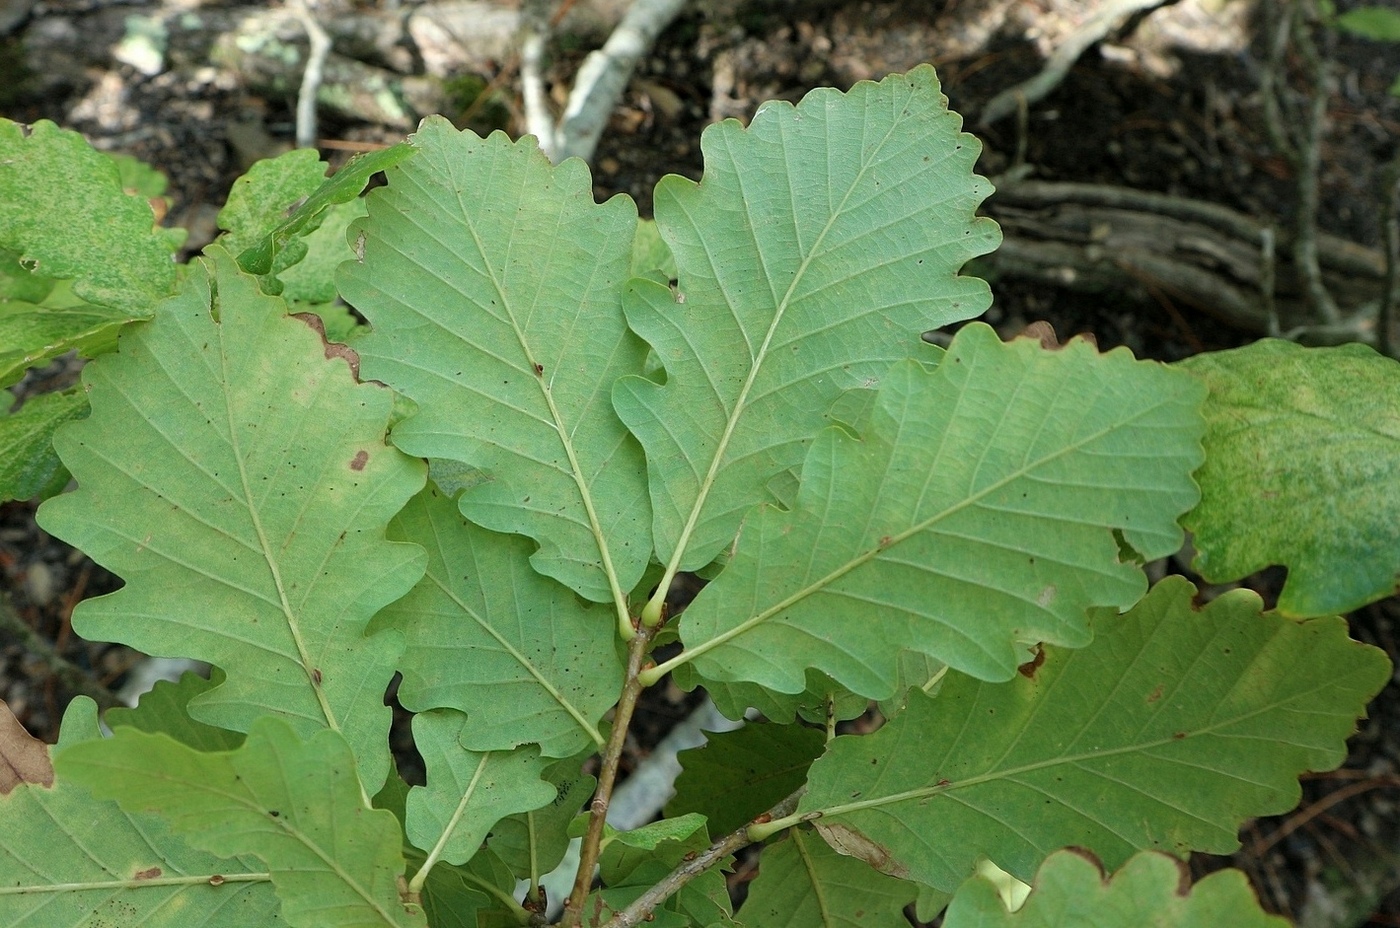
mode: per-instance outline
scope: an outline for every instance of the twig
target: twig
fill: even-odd
[[[1263,115],[1266,133],[1275,151],[1291,164],[1296,164],[1298,157],[1298,147],[1288,127],[1289,123],[1284,116],[1283,74],[1284,58],[1291,32],[1292,17],[1289,10],[1283,8],[1278,22],[1272,24],[1272,34],[1267,56],[1260,72],[1259,82],[1263,108]],[[1266,18],[1263,31],[1268,32],[1270,24],[1268,19],[1273,9],[1273,4],[1265,4],[1260,15]]]
[[[1294,250],[1296,263],[1312,307],[1324,323],[1335,324],[1341,319],[1338,307],[1323,283],[1317,252],[1317,220],[1322,137],[1325,132],[1325,122],[1329,90],[1326,66],[1310,33],[1310,25],[1306,22],[1301,0],[1295,0],[1292,20],[1294,40],[1307,66],[1306,77],[1312,89],[1308,110],[1297,158],[1297,176],[1298,199]]]
[[[1382,188],[1382,230],[1384,242],[1385,276],[1377,320],[1377,344],[1380,351],[1390,357],[1400,360],[1400,341],[1397,337],[1396,311],[1400,301],[1400,150],[1385,172]]]
[[[1261,302],[1267,316],[1267,335],[1276,338],[1280,336],[1280,327],[1275,299],[1276,263],[1275,234],[1272,227],[1263,227],[1259,231],[1260,251],[1260,263],[1259,286]]]
[[[692,859],[684,861],[662,880],[654,885],[606,923],[602,928],[631,928],[647,920],[655,909],[686,884],[747,845],[754,843],[748,824],[723,837]],[[781,819],[789,816],[795,811],[801,795],[800,791],[782,800],[760,819]]]
[[[607,824],[621,831],[628,831],[650,822],[675,793],[675,782],[682,769],[677,754],[706,744],[708,734],[735,730],[745,724],[743,720],[733,721],[721,714],[707,696],[658,743],[654,749],[632,769],[627,779],[615,788],[610,802]],[[578,868],[580,840],[574,839],[556,870],[544,876],[540,882],[549,890],[550,918],[559,915]]]
[[[101,710],[123,705],[122,701],[109,689],[98,684],[91,674],[69,661],[56,651],[52,645],[19,617],[6,597],[0,595],[0,633],[7,633],[20,640],[26,650],[40,659],[52,675],[71,691],[89,696],[96,702]]]
[[[1162,6],[1170,0],[1109,0],[1101,9],[1060,43],[1047,60],[1042,70],[1031,78],[1000,92],[987,103],[980,116],[979,124],[984,128],[1016,111],[1019,107],[1034,104],[1048,95],[1059,85],[1082,54],[1101,40],[1132,14]]]
[[[309,42],[309,52],[298,96],[296,115],[296,143],[298,148],[312,148],[316,146],[317,132],[317,97],[323,77],[324,65],[332,44],[328,35],[309,9],[305,0],[288,0],[288,5],[306,30]]]
[[[1354,796],[1377,788],[1400,787],[1400,777],[1393,775],[1383,775],[1351,783],[1332,792],[1291,816],[1286,822],[1267,836],[1257,841],[1251,849],[1252,855],[1261,857],[1280,841],[1317,816],[1333,806]]]
[[[591,162],[600,138],[640,59],[650,51],[661,32],[674,20],[685,4],[685,0],[634,0],[621,21],[608,38],[602,49],[591,53],[580,68],[558,129],[553,157],[556,162],[575,156]]]
[[[576,928],[581,922],[583,908],[592,885],[594,868],[599,858],[602,835],[628,729],[639,695],[644,689],[638,677],[644,663],[654,630],[642,627],[629,643],[625,683],[613,717],[611,733],[603,754],[597,790],[591,804],[588,826],[580,850],[580,862],[572,891],[566,903],[561,924],[566,928]]]
[[[1245,241],[1258,242],[1265,225],[1256,219],[1215,203],[1123,187],[1083,183],[1035,181],[1002,175],[994,180],[997,190],[992,205],[1002,202],[1038,207],[1052,207],[1070,203],[1136,211],[1203,224]],[[1381,264],[1374,254],[1345,239],[1323,233],[1317,239],[1319,258],[1341,273],[1368,278],[1375,277]],[[1292,245],[1292,234],[1281,235],[1276,235],[1276,248]]]
[[[556,139],[554,121],[549,109],[544,79],[545,49],[550,30],[550,19],[547,9],[549,0],[525,0],[521,8],[520,67],[523,100],[527,133],[535,136],[546,155],[555,161]]]

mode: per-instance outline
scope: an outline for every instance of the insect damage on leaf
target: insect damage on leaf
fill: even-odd
[[[318,333],[324,346],[324,354],[327,359],[341,358],[346,361],[356,381],[360,380],[360,361],[358,353],[347,345],[329,341],[326,332],[322,318],[314,313],[306,312],[304,313],[292,313],[291,317],[299,320]]]
[[[815,824],[817,829],[831,846],[841,853],[864,861],[879,871],[901,879],[908,878],[910,872],[892,854],[890,849],[871,839],[857,830],[835,821],[829,822],[817,820]]]

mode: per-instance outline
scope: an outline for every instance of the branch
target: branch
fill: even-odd
[[[602,928],[631,928],[649,919],[656,908],[686,884],[739,850],[756,841],[750,834],[751,825],[745,825],[720,839],[699,855],[678,865],[670,874],[645,892],[605,924]],[[759,820],[780,819],[790,816],[796,808],[801,794],[799,790],[783,800],[762,816]]]
[[[579,867],[572,891],[566,903],[561,924],[566,928],[576,928],[581,923],[582,911],[593,882],[594,869],[598,862],[604,826],[629,725],[639,696],[644,688],[637,677],[648,658],[647,654],[654,630],[641,627],[629,643],[626,676],[622,693],[615,710],[610,736],[603,755],[597,790],[591,804],[588,828],[581,845]]]
[[[525,0],[521,9],[520,59],[523,103],[527,133],[536,136],[543,152],[554,162],[562,159],[556,157],[557,141],[553,117],[549,109],[544,77],[546,44],[551,30],[550,17],[547,8],[549,0]]]
[[[317,97],[323,77],[323,69],[332,44],[329,36],[315,18],[304,0],[288,0],[288,4],[306,31],[309,42],[309,53],[298,96],[296,115],[296,144],[298,148],[315,148],[317,139]]]
[[[1192,306],[1256,335],[1303,326],[1331,339],[1344,330],[1354,339],[1371,341],[1370,318],[1380,299],[1386,267],[1381,253],[1321,232],[1315,244],[1324,282],[1344,312],[1343,324],[1322,332],[1307,294],[1292,282],[1302,280],[1292,262],[1294,244],[1291,230],[1281,230],[1275,235],[1273,261],[1265,244],[1267,224],[1219,205],[1112,186],[998,179],[998,191],[987,203],[988,214],[1002,225],[1005,237],[999,251],[980,260],[992,273],[1039,281],[1084,292],[1118,291],[1148,284],[1173,302]],[[1273,273],[1281,286],[1276,290],[1267,280]]]
[[[552,156],[556,162],[575,156],[591,162],[600,138],[640,59],[649,53],[659,35],[675,18],[684,6],[685,0],[635,0],[601,49],[590,54],[580,69],[559,126],[556,139],[557,149]]]
[[[1307,66],[1306,78],[1312,90],[1296,160],[1298,199],[1295,233],[1295,260],[1313,309],[1325,324],[1334,325],[1341,319],[1338,308],[1322,281],[1316,246],[1321,148],[1329,91],[1329,85],[1326,66],[1310,34],[1310,25],[1305,20],[1302,0],[1295,0],[1292,19],[1294,40]]]
[[[1154,9],[1174,0],[1110,0],[1103,8],[1062,41],[1055,49],[1040,72],[1031,78],[1000,92],[986,104],[980,116],[979,125],[984,128],[1023,107],[1036,103],[1048,95],[1059,85],[1082,54],[1103,38],[1131,15],[1142,11]]]
[[[1400,150],[1383,175],[1381,220],[1385,263],[1385,277],[1377,321],[1377,345],[1380,351],[1390,357],[1400,360],[1400,343],[1397,339],[1396,309],[1400,304]]]

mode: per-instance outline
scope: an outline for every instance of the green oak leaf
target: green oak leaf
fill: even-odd
[[[314,149],[296,149],[272,158],[259,160],[234,182],[227,199],[217,218],[219,227],[226,231],[218,240],[219,245],[236,256],[269,241],[272,234],[298,204],[302,203],[324,183],[327,166]],[[259,278],[264,292],[282,296],[290,301],[281,276],[300,264],[308,253],[307,237],[316,232],[324,213],[316,212],[310,216],[297,235],[289,236],[273,254],[270,266]],[[344,258],[350,257],[347,247]]]
[[[519,878],[537,883],[539,878],[553,870],[565,856],[570,842],[567,830],[570,823],[580,815],[583,805],[592,797],[597,781],[593,776],[582,773],[580,769],[584,757],[576,756],[555,762],[543,772],[542,777],[556,788],[556,795],[548,805],[504,818],[493,827],[488,846]]]
[[[923,355],[920,332],[979,315],[991,301],[984,281],[956,276],[965,261],[994,249],[1001,236],[994,222],[973,217],[992,185],[971,171],[981,147],[950,110],[931,66],[876,82],[860,82],[848,94],[825,88],[810,92],[799,105],[767,102],[746,129],[732,119],[704,130],[705,164],[703,184],[668,175],[655,188],[655,220],[679,270],[677,291],[652,280],[633,280],[625,301],[628,323],[652,348],[665,371],[665,381],[626,376],[612,390],[618,412],[646,449],[657,552],[663,561],[687,571],[703,567],[731,543],[745,513],[769,497],[767,486],[775,476],[798,465],[828,406],[846,389],[876,385],[894,360]]]
[[[663,879],[688,856],[703,850],[709,843],[705,819],[699,814],[687,814],[650,823],[624,833],[605,826],[599,872],[606,887],[588,899],[583,908],[599,921],[606,920]],[[651,913],[655,917],[646,923],[661,928],[687,928],[733,924],[731,910],[723,870],[729,868],[730,857],[689,881]]]
[[[710,841],[704,816],[692,812],[680,816],[659,820],[628,831],[617,831],[609,826],[605,827],[599,860],[601,876],[605,884],[611,886],[642,882],[635,878],[635,872],[644,864],[657,861],[668,870],[681,862],[686,854],[698,852],[706,848]]]
[[[545,757],[567,757],[587,747],[600,748],[605,744],[598,723],[616,701],[624,672],[613,627],[608,617],[564,587],[531,570],[529,559],[533,545],[525,538],[494,533],[464,520],[453,501],[431,486],[413,498],[390,524],[389,539],[420,544],[428,553],[427,574],[409,594],[381,611],[374,628],[396,628],[406,639],[399,699],[408,710],[455,708],[467,713],[472,722],[462,733],[462,746],[477,752],[510,750],[526,742],[538,743]]]
[[[1336,17],[1332,23],[1336,28],[1373,41],[1386,42],[1400,42],[1400,11],[1389,9],[1376,5],[1369,5],[1350,10]]]
[[[692,879],[650,913],[645,922],[648,928],[728,928],[737,924],[732,915],[725,877],[721,867],[716,866]],[[599,925],[608,920],[668,875],[673,867],[653,858],[639,865],[622,884],[608,886],[594,893],[585,901],[584,909]]]
[[[123,153],[103,152],[117,166],[120,185],[125,192],[149,199],[164,197],[169,185],[169,179],[163,172],[133,156]]]
[[[285,267],[292,263],[281,258],[281,253],[290,248],[300,253],[300,240],[323,222],[326,211],[337,205],[357,199],[374,174],[385,171],[415,155],[415,149],[407,143],[400,143],[382,150],[356,155],[332,176],[322,181],[291,214],[237,254],[238,265],[244,270],[263,278],[270,292],[279,292],[280,284],[273,275],[278,267]]]
[[[136,708],[114,707],[105,714],[104,720],[110,728],[131,727],[150,733],[163,733],[189,747],[205,752],[234,750],[244,742],[244,734],[202,723],[190,717],[187,706],[192,699],[220,685],[226,677],[216,666],[207,679],[192,672],[185,672],[178,681],[158,680],[149,691],[141,695]]]
[[[944,928],[1123,928],[1286,928],[1289,920],[1264,913],[1243,872],[1231,869],[1217,871],[1191,887],[1186,866],[1180,861],[1160,853],[1146,852],[1133,856],[1119,871],[1107,878],[1093,857],[1082,850],[1068,849],[1050,854],[1035,876],[1033,891],[1015,913],[1007,911],[994,885],[983,877],[972,878],[957,891],[943,921]]]
[[[25,303],[42,303],[53,290],[56,283],[54,279],[34,272],[20,263],[19,255],[7,249],[0,248],[0,303],[20,302]]]
[[[1206,462],[1197,475],[1203,498],[1184,523],[1194,534],[1195,569],[1212,582],[1234,581],[1276,563],[1290,571],[1277,603],[1280,612],[1297,617],[1342,613],[1393,593],[1400,578],[1400,364],[1358,344],[1330,348],[1306,348],[1286,340],[1264,340],[1243,348],[1199,355],[1180,364],[1208,384]]]
[[[9,386],[19,381],[28,370],[74,350],[89,358],[113,349],[117,330],[140,316],[128,312],[85,303],[73,305],[39,305],[16,300],[10,301],[0,300],[0,387]]]
[[[516,879],[508,867],[488,850],[484,849],[463,867],[452,866],[439,861],[429,873],[421,891],[425,913],[432,928],[510,928],[527,924],[529,915],[514,899]],[[407,854],[412,868],[420,866],[426,858],[414,848]]]
[[[534,746],[510,751],[473,752],[462,748],[462,737],[472,723],[463,713],[449,709],[436,709],[416,715],[413,720],[414,740],[427,768],[427,787],[415,787],[409,792],[405,825],[407,836],[414,846],[429,852],[429,860],[441,859],[453,864],[464,864],[479,851],[491,828],[501,819],[516,813],[535,810],[550,804],[557,797],[555,786],[541,777],[549,764]]]
[[[244,732],[264,713],[286,718],[305,737],[324,727],[344,731],[355,752],[367,791],[376,792],[390,765],[387,738],[391,710],[382,702],[403,642],[392,630],[367,639],[364,628],[377,610],[405,593],[422,575],[423,551],[382,538],[387,521],[424,482],[424,467],[384,444],[393,399],[379,385],[357,384],[344,361],[326,358],[321,338],[301,321],[286,317],[282,300],[265,296],[221,248],[193,269],[180,293],[159,306],[155,318],[123,335],[119,353],[106,355],[83,371],[93,415],[57,431],[54,445],[80,487],[41,506],[39,523],[128,580],[120,591],[78,605],[73,626],[89,639],[122,641],[150,654],[199,658],[222,667],[228,680],[190,702],[190,714],[199,721]]]
[[[95,797],[66,774],[53,780],[48,746],[25,736],[7,706],[0,705],[6,723],[5,752],[11,763],[17,751],[47,767],[47,784],[31,774],[0,797],[0,922],[10,928],[94,928],[101,925],[139,925],[143,928],[273,928],[284,924],[266,866],[252,856],[215,855],[191,846],[156,816],[144,811],[123,811],[115,802]],[[61,755],[79,745],[102,747],[94,702],[80,696],[67,706],[55,752]]]
[[[751,723],[732,731],[706,734],[707,744],[678,754],[682,770],[675,783],[675,794],[665,807],[667,817],[697,812],[707,819],[710,830],[718,836],[738,829],[802,786],[811,763],[821,754],[825,741],[822,731],[795,725]]]
[[[1235,590],[1198,609],[1193,603],[1195,588],[1182,577],[1168,577],[1126,616],[1098,610],[1093,643],[1079,651],[1045,645],[1040,666],[997,685],[950,673],[935,699],[911,690],[908,708],[871,736],[836,738],[813,766],[799,812],[824,812],[815,824],[835,846],[888,872],[952,892],[983,855],[1026,882],[1050,851],[1069,844],[1090,849],[1111,868],[1121,865],[1139,849],[1157,849],[1183,856],[1193,850],[1225,855],[1238,848],[1238,826],[1246,818],[1284,812],[1298,805],[1300,772],[1332,770],[1346,757],[1345,742],[1370,698],[1390,679],[1390,663],[1382,651],[1350,640],[1345,621],[1332,617],[1300,624],[1262,610],[1256,593]]]
[[[78,420],[87,415],[89,407],[86,396],[80,388],[30,397],[19,411],[0,415],[0,501],[52,496],[61,491],[70,478],[52,447],[52,436],[65,423]],[[0,391],[0,405],[8,405],[9,394]]]
[[[175,288],[177,273],[169,237],[156,227],[154,215],[146,199],[123,192],[119,168],[109,157],[93,149],[78,133],[62,129],[44,119],[28,127],[0,118],[0,247],[19,255],[24,268],[48,278],[74,280],[73,290],[81,300],[121,312],[126,319],[141,317]]]
[[[630,269],[630,277],[646,277],[662,283],[668,283],[675,278],[676,270],[674,259],[666,245],[654,220],[639,219],[633,245]]]
[[[366,215],[367,209],[363,197],[328,207],[317,229],[304,236],[306,252],[303,258],[280,275],[284,284],[283,297],[301,307],[304,303],[324,317],[331,314],[329,305],[336,301],[338,294],[335,283],[335,275],[341,263],[353,259],[354,254],[347,240],[348,228]],[[332,340],[344,340],[336,336],[349,332],[343,327],[335,331],[328,323],[327,331]],[[356,321],[341,304],[336,308],[341,317],[357,325]]]
[[[503,927],[524,925],[529,916],[514,899],[516,877],[499,857],[488,849],[482,849],[465,866],[454,866],[438,860],[427,873],[419,892],[425,914],[432,928],[487,928],[498,923]],[[384,787],[373,799],[374,807],[388,810],[401,822],[405,821],[407,800],[411,788],[396,774],[391,774]],[[427,860],[427,854],[406,841],[402,848],[408,865],[407,872],[418,874]]]
[[[276,157],[258,161],[234,182],[227,199],[217,218],[219,228],[225,231],[218,243],[235,256],[256,245],[287,218],[287,213],[320,187],[324,181],[327,167],[314,149],[295,149]],[[300,260],[306,250],[304,243],[293,239],[299,247],[283,249],[277,256],[270,272],[276,274]],[[319,223],[319,214],[306,225],[310,228]]]
[[[350,747],[338,732],[322,729],[305,741],[284,720],[266,716],[253,724],[243,745],[232,751],[204,753],[163,735],[122,727],[111,739],[87,741],[61,751],[55,763],[60,775],[84,786],[99,798],[116,800],[125,811],[157,811],[190,845],[223,856],[251,854],[261,858],[270,872],[287,924],[304,928],[360,928],[364,926],[427,926],[420,909],[401,902],[399,886],[404,867],[399,823],[390,812],[366,807]]]
[[[764,847],[758,875],[749,885],[749,894],[738,915],[745,928],[905,928],[909,924],[903,913],[904,907],[916,898],[918,886],[873,870],[865,862],[837,853],[810,831],[794,828],[787,838]]]
[[[1047,641],[1077,648],[1089,642],[1086,610],[1093,606],[1130,607],[1146,589],[1138,564],[1121,562],[1116,532],[1147,559],[1173,553],[1182,541],[1176,518],[1198,499],[1190,473],[1201,461],[1200,383],[1155,362],[1136,362],[1124,348],[1102,355],[1081,339],[1053,352],[1026,338],[1003,344],[989,327],[976,322],[961,329],[935,371],[909,360],[891,367],[859,441],[838,425],[822,431],[807,457],[795,511],[762,507],[746,522],[730,565],[692,602],[679,621],[686,653],[702,678],[753,682],[782,694],[802,691],[808,669],[820,670],[859,695],[884,700],[898,691],[902,651],[916,651],[984,680],[1007,680],[1024,660],[1023,642]]]
[[[486,528],[530,536],[540,547],[531,560],[536,570],[565,584],[589,600],[612,602],[623,620],[628,592],[650,560],[650,517],[642,452],[612,409],[607,390],[619,376],[642,371],[646,346],[628,330],[620,305],[637,221],[634,203],[622,196],[597,205],[586,166],[576,159],[553,167],[529,137],[513,144],[501,132],[483,140],[434,116],[411,139],[419,155],[388,173],[389,185],[369,194],[369,219],[352,227],[361,260],[343,266],[339,282],[343,295],[372,324],[372,332],[357,342],[365,377],[382,381],[418,402],[418,413],[393,429],[393,442],[409,454],[460,462],[488,474],[458,499],[463,515]]]

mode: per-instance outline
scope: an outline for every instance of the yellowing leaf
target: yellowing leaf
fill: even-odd
[[[1202,490],[1201,504],[1185,519],[1198,551],[1194,566],[1212,582],[1232,581],[1277,563],[1288,567],[1289,575],[1277,602],[1279,610],[1294,617],[1342,613],[1394,592],[1400,572],[1400,364],[1361,345],[1309,349],[1287,341],[1264,340],[1244,348],[1195,356],[1181,366],[1203,378],[1211,391],[1205,405],[1207,459],[1198,476]]]

